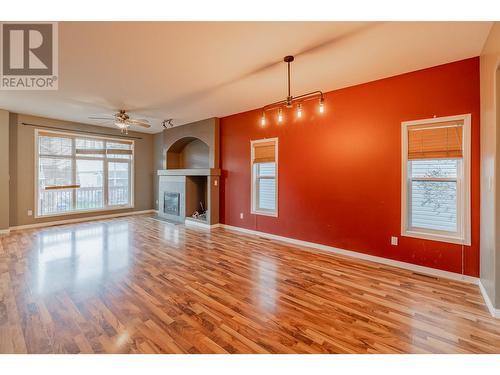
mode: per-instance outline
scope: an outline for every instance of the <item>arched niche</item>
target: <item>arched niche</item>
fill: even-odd
[[[167,151],[167,169],[181,169],[204,168],[209,168],[209,146],[204,142],[198,138],[194,137],[183,137],[172,144]]]

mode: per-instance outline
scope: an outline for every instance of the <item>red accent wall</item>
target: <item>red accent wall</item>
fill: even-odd
[[[293,111],[284,111],[284,124],[279,125],[268,115],[268,124],[264,129],[260,125],[260,110],[255,110],[221,118],[221,159],[223,173],[221,187],[221,223],[322,244],[453,272],[479,277],[479,141],[479,57],[468,59],[338,90],[327,93],[325,99],[326,112],[319,115],[316,101],[305,104],[303,118],[296,120]],[[401,121],[462,114],[472,113],[472,158],[471,162],[472,246],[464,246],[400,236],[401,220]],[[250,140],[279,137],[279,171],[278,191],[279,218],[250,215]],[[390,246],[391,235],[399,236],[399,246]],[[244,213],[244,219],[240,219],[240,213]]]

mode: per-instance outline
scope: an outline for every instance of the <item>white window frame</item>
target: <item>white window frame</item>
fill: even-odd
[[[123,159],[104,158],[103,163],[103,169],[105,176],[103,176],[103,191],[105,196],[108,196],[107,190],[108,188],[108,162],[121,162],[123,163],[128,161],[130,169],[129,174],[129,182],[130,200],[129,204],[119,205],[113,205],[109,206],[105,200],[103,208],[79,210],[75,210],[64,212],[40,215],[39,212],[39,181],[38,177],[39,173],[39,132],[51,133],[57,136],[58,134],[83,139],[92,139],[105,140],[115,142],[123,142],[123,139],[111,137],[90,135],[74,132],[58,131],[54,131],[46,129],[35,129],[34,134],[34,164],[35,168],[34,189],[34,218],[60,217],[62,216],[82,214],[96,212],[102,212],[127,209],[133,209],[135,204],[134,190],[135,170],[134,164],[135,162],[135,141],[130,139],[132,152],[131,160]],[[95,158],[88,158],[88,160],[102,160]],[[85,159],[85,157],[78,157],[78,159]],[[75,169],[76,165],[72,167]]]
[[[278,208],[279,204],[278,197],[278,165],[278,138],[277,137],[271,138],[250,141],[251,155],[250,161],[251,177],[251,214],[275,217],[278,217]],[[255,175],[254,170],[254,162],[253,164],[254,157],[255,145],[262,143],[268,143],[273,141],[275,145],[275,162],[276,166],[275,171],[275,193],[276,205],[274,211],[270,210],[258,209],[257,206],[258,198],[257,200],[258,186],[258,182]]]
[[[471,114],[459,115],[402,122],[402,163],[401,208],[401,236],[410,237],[464,245],[471,245],[471,208],[470,195],[471,177],[470,173],[471,153]],[[428,125],[450,121],[456,121],[458,120],[463,121],[463,156],[457,172],[457,233],[451,232],[412,227],[409,226],[410,222],[409,216],[411,213],[409,191],[410,177],[408,171],[408,127],[416,125]]]

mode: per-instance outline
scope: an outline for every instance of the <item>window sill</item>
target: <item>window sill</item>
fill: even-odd
[[[470,240],[468,241],[462,238],[445,235],[437,234],[432,233],[420,232],[416,230],[406,230],[400,234],[404,237],[409,237],[427,240],[456,244],[471,246]]]
[[[105,212],[112,211],[129,209],[133,209],[135,207],[132,205],[122,205],[120,206],[113,206],[102,208],[95,209],[81,210],[66,212],[57,213],[42,215],[35,214],[34,217],[36,219],[40,219],[54,217],[63,217],[72,215],[76,215],[90,213]]]
[[[273,217],[278,217],[278,213],[276,212],[263,211],[257,210],[253,210],[252,209],[251,214],[258,215]]]

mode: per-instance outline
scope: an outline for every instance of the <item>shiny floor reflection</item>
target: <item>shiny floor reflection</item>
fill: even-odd
[[[443,279],[434,279],[399,269],[313,251],[221,229],[208,230],[167,224],[144,215],[124,218],[13,232],[0,238],[0,353],[429,353],[465,353],[500,352],[500,322],[489,315],[477,286]]]
[[[36,262],[37,268],[33,270],[37,276],[35,285],[38,293],[48,293],[69,288],[71,290],[82,286],[87,287],[92,284],[96,284],[117,273],[124,277],[128,270],[130,254],[129,235],[129,224],[125,222],[109,222],[107,223],[88,224],[81,228],[58,228],[50,229],[40,233],[37,237],[38,249]]]

